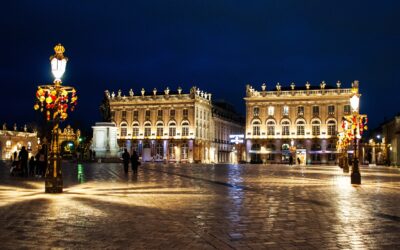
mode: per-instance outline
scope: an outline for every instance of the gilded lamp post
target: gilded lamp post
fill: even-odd
[[[61,78],[64,74],[68,58],[64,56],[65,49],[60,43],[54,47],[55,54],[49,58],[50,59],[53,76],[55,77],[53,84],[47,85],[39,85],[36,94],[36,102],[34,106],[34,110],[39,110],[45,114],[47,121],[52,123],[52,136],[49,161],[47,165],[45,176],[45,193],[61,193],[63,190],[63,184],[60,152],[58,140],[59,130],[59,123],[65,120],[68,116],[67,111],[73,111],[77,103],[77,98],[76,91],[73,87],[67,86],[63,86],[62,83]]]
[[[353,94],[350,100],[350,105],[352,110],[352,114],[344,117],[345,124],[344,137],[344,144],[349,145],[353,141],[353,163],[351,175],[351,184],[361,184],[361,176],[359,168],[358,149],[358,142],[362,135],[364,130],[367,130],[367,115],[359,115],[359,109],[360,95],[358,92],[358,81],[353,82],[352,90]]]

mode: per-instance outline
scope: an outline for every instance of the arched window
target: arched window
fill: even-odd
[[[144,125],[144,136],[147,137],[151,136],[151,124],[150,122],[146,122]]]
[[[187,143],[183,143],[181,147],[181,159],[185,160],[188,159],[188,145]]]
[[[329,120],[331,121],[328,121],[327,125],[327,129],[328,135],[333,136],[337,134],[336,123],[334,120]]]
[[[175,159],[175,144],[173,143],[169,143],[168,151],[169,157],[169,159]]]
[[[133,122],[132,128],[133,126],[132,132],[132,136],[135,137],[139,136],[139,123],[135,122],[134,124]]]
[[[286,136],[290,135],[290,122],[288,121],[284,121],[280,124],[282,125],[282,135]]]
[[[189,123],[188,121],[184,121],[183,123],[182,121],[182,136],[189,136]]]
[[[312,135],[315,136],[319,136],[320,134],[320,121],[316,120],[312,121]]]
[[[268,121],[267,124],[267,135],[275,135],[275,122],[273,121]]]
[[[122,124],[121,122],[120,129],[121,133],[121,137],[126,137],[127,135],[127,123],[123,122]]]
[[[303,121],[299,121],[296,123],[297,129],[297,135],[304,135],[305,133],[305,122]]]
[[[258,136],[260,135],[260,124],[262,124],[258,121],[254,121],[252,124],[253,130],[253,135]]]
[[[162,135],[163,137],[163,124],[162,122],[158,122],[156,125],[157,129],[157,136],[161,137]]]
[[[169,125],[169,136],[176,136],[176,123],[174,122],[170,122]]]
[[[163,144],[161,143],[157,143],[156,146],[156,159],[163,159],[164,151]]]

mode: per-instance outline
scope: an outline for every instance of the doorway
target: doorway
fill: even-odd
[[[296,164],[299,165],[306,165],[306,149],[297,149],[296,152]]]

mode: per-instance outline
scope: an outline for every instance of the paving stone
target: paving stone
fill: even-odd
[[[26,248],[121,249],[311,249],[399,249],[400,187],[400,173],[398,169],[381,167],[361,167],[363,185],[351,187],[349,174],[343,174],[341,168],[330,166],[289,167],[282,165],[254,165],[142,164],[138,176],[124,175],[122,165],[89,163],[81,166],[83,173],[78,177],[77,164],[63,162],[65,193],[52,195],[43,193],[44,187],[43,179],[9,177],[7,164],[0,163],[0,240],[2,249]]]

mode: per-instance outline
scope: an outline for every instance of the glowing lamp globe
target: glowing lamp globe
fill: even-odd
[[[360,98],[359,99],[358,95],[353,95],[350,99],[350,103],[351,107],[354,112],[358,111]]]
[[[54,47],[54,50],[56,54],[50,57],[52,72],[55,78],[55,82],[61,82],[61,78],[65,72],[67,62],[68,58],[65,57],[63,53],[65,52],[65,48],[60,44],[59,44]]]

